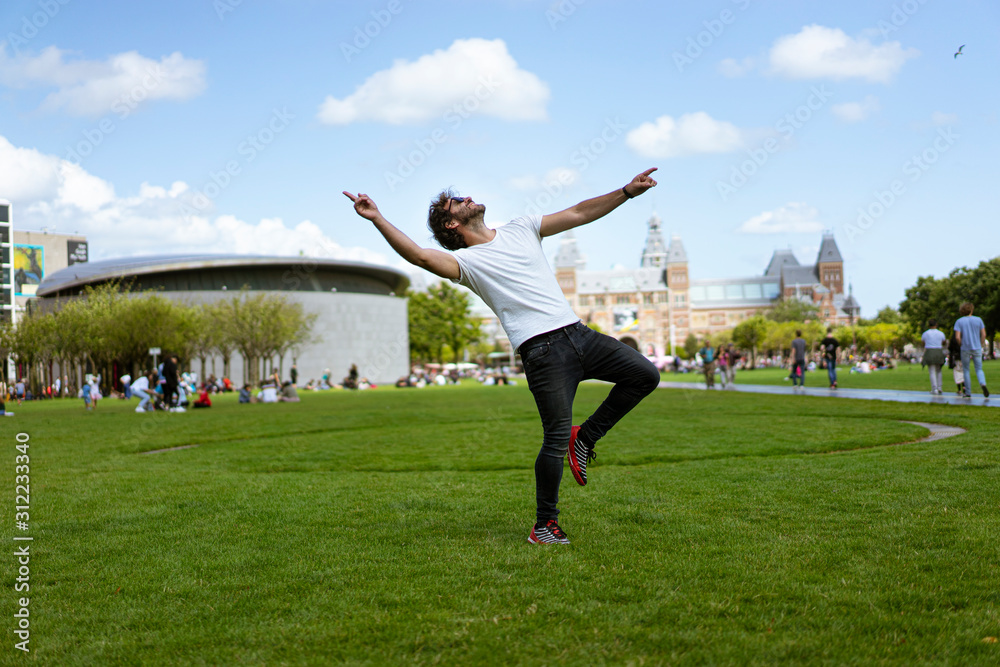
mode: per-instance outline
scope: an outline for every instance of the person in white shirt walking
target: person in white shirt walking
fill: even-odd
[[[541,239],[595,221],[657,184],[651,175],[655,168],[640,173],[621,189],[587,200],[556,214],[522,216],[495,230],[484,226],[485,206],[447,191],[441,192],[429,207],[428,224],[438,243],[452,253],[421,247],[387,221],[367,194],[344,192],[360,216],[371,221],[390,245],[405,260],[453,282],[464,285],[482,298],[498,317],[513,347],[520,353],[530,391],[534,397],[543,425],[543,444],[535,462],[536,494],[536,521],[527,539],[536,544],[569,544],[569,540],[558,523],[558,493],[563,471],[563,459],[568,456],[572,474],[579,485],[587,485],[587,464],[596,457],[594,447],[597,441],[659,384],[659,372],[642,354],[614,338],[598,333],[583,324],[567,302],[541,248]],[[572,406],[579,382],[593,378],[615,384],[599,408],[581,426],[572,425]]]
[[[937,321],[933,318],[928,321],[928,328],[921,336],[924,347],[924,353],[922,359],[922,364],[927,365],[929,369],[931,385],[931,394],[938,395],[943,395],[942,382],[942,371],[945,360],[944,347],[947,341],[947,336],[937,328]]]

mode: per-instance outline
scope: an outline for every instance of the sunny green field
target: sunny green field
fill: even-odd
[[[541,440],[540,422],[524,382],[514,387],[463,386],[304,394],[301,404],[239,405],[228,395],[209,410],[174,414],[134,414],[134,404],[105,400],[90,414],[78,400],[13,406],[17,417],[0,420],[8,514],[3,539],[31,535],[30,593],[14,593],[17,562],[10,547],[2,559],[5,620],[2,664],[89,665],[209,664],[214,665],[434,664],[715,665],[997,665],[1000,659],[1000,564],[1000,410],[963,406],[897,404],[812,397],[658,390],[601,442],[585,489],[564,475],[560,520],[574,544],[542,547],[526,542],[534,514],[533,462]],[[30,437],[30,529],[14,531],[16,435]],[[30,654],[14,650],[14,607],[19,596],[30,595]],[[927,432],[901,419],[961,425],[968,433],[938,442],[913,443]],[[606,386],[583,385],[576,399],[580,421],[602,400]]]
[[[931,389],[928,369],[918,364],[905,363],[892,370],[881,370],[866,374],[850,372],[850,368],[845,365],[838,366],[838,388],[907,390],[927,392]],[[778,368],[739,370],[736,375],[736,384],[782,385],[791,387],[788,369]],[[1000,360],[984,361],[983,369],[987,379],[987,386],[1000,388]],[[805,386],[826,388],[829,384],[826,368],[805,373]],[[705,382],[702,373],[678,373],[666,372],[661,374],[663,380],[671,382]],[[944,367],[943,372],[943,389],[946,394],[954,394],[956,389],[951,368]],[[982,396],[973,371],[972,378],[972,395]],[[717,386],[720,381],[716,375]]]

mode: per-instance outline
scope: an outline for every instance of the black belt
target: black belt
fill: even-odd
[[[579,321],[560,328],[537,335],[523,342],[518,348],[518,352],[536,344],[549,341],[554,337],[569,329],[583,324]]]

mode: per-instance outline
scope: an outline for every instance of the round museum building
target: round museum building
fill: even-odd
[[[280,363],[287,370],[295,362],[302,384],[311,378],[319,379],[328,368],[335,383],[345,376],[352,364],[356,364],[360,375],[375,383],[390,383],[409,372],[409,346],[406,290],[410,282],[407,274],[394,268],[349,261],[317,258],[221,255],[176,255],[111,259],[75,264],[46,276],[36,291],[43,308],[59,306],[51,302],[80,296],[86,288],[114,281],[126,282],[135,291],[153,290],[169,298],[192,306],[235,297],[241,289],[278,295],[289,301],[301,304],[305,312],[316,316],[310,340],[289,353],[284,360],[274,359],[275,368]],[[242,359],[235,353],[231,365],[233,383],[242,384]],[[214,363],[217,375],[222,364]]]

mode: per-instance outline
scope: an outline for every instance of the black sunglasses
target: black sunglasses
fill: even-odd
[[[459,204],[463,203],[466,199],[462,197],[451,197],[450,200]]]

